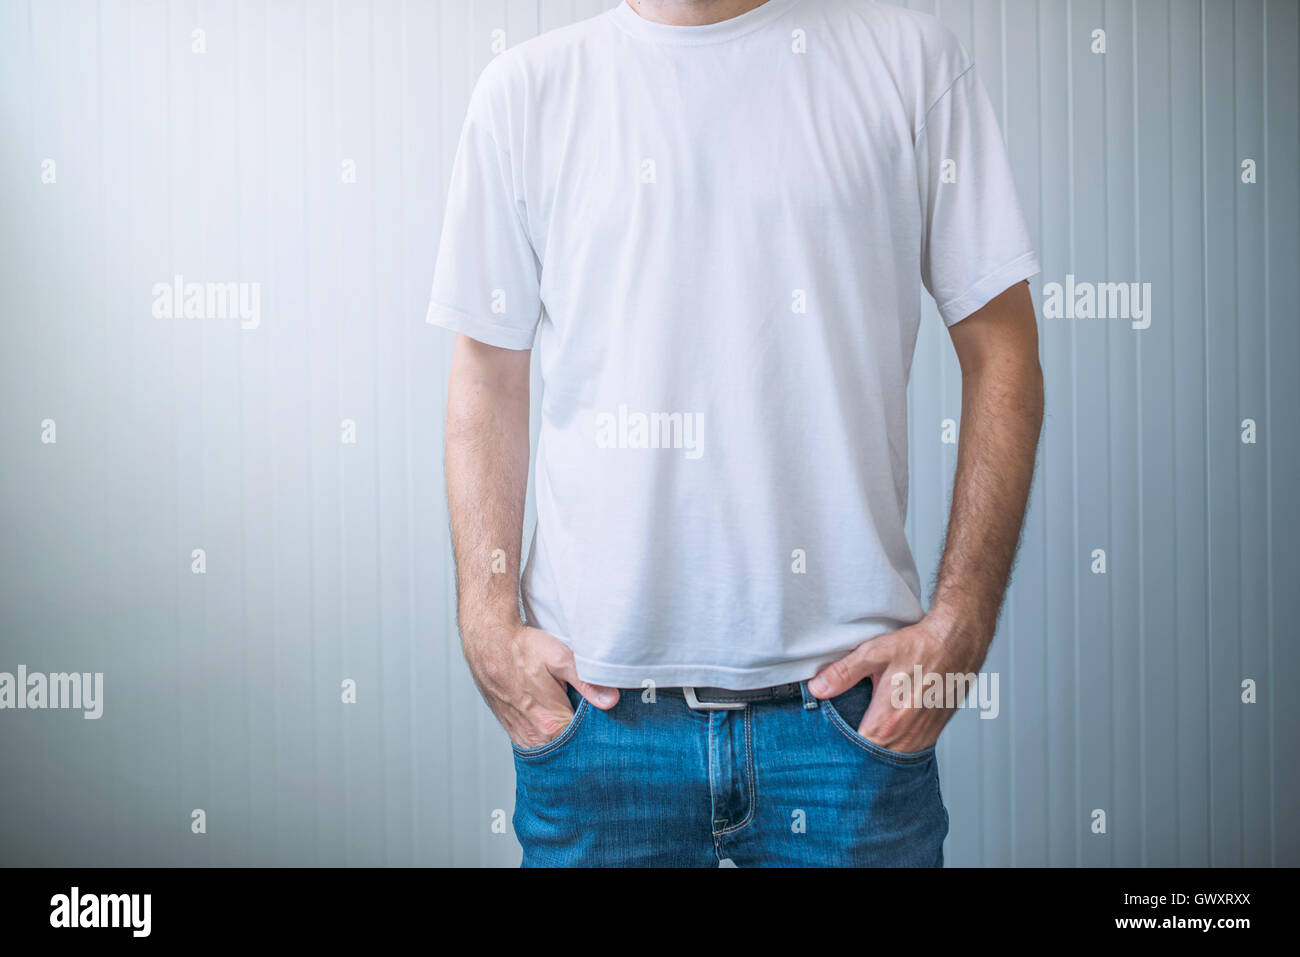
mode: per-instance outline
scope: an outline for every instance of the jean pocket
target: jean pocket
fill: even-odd
[[[569,687],[569,696],[572,704],[574,698],[578,698],[573,714],[565,727],[556,738],[537,746],[526,748],[520,747],[511,740],[511,746],[516,757],[526,759],[533,759],[554,753],[574,739],[590,707],[589,702]]]
[[[835,698],[822,700],[820,705],[832,727],[853,745],[872,756],[895,767],[914,767],[922,765],[935,755],[935,745],[916,752],[900,752],[885,748],[864,737],[856,730],[865,714],[871,698],[871,683],[868,679]]]

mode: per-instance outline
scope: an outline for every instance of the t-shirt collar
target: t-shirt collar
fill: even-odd
[[[648,20],[636,12],[627,1],[623,0],[610,13],[615,23],[627,33],[657,42],[686,45],[711,44],[730,40],[745,34],[771,21],[796,4],[800,0],[769,0],[738,16],[713,23],[700,25],[675,25]]]

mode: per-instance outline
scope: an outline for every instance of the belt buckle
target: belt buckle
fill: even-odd
[[[683,686],[682,690],[687,704],[691,709],[699,711],[724,711],[739,710],[746,707],[746,702],[703,702],[698,699],[695,688],[691,686]]]

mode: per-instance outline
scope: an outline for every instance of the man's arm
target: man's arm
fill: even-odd
[[[529,351],[497,348],[458,334],[453,350],[448,391],[445,461],[447,492],[457,573],[458,613],[464,653],[480,690],[513,741],[525,748],[543,744],[560,735],[573,713],[564,690],[566,680],[595,705],[606,708],[617,702],[617,691],[579,681],[571,651],[553,636],[525,625],[519,615],[518,590],[525,493],[529,459]],[[504,570],[494,559],[497,549],[504,553]]]
[[[911,677],[918,663],[924,674],[965,674],[979,670],[987,654],[1017,548],[1031,481],[1043,412],[1043,385],[1038,356],[1036,319],[1027,283],[1019,283],[1000,294],[976,312],[949,328],[962,371],[962,417],[951,513],[932,608],[917,624],[863,643],[846,657],[826,667],[809,685],[818,698],[835,697],[870,675],[875,691],[858,733],[885,748],[905,753],[932,746],[953,712],[945,709],[894,708],[891,704],[891,676],[901,672]]]
[[[949,330],[962,371],[962,417],[952,505],[931,613],[948,620],[950,632],[963,620],[977,626],[975,637],[981,640],[980,662],[990,643],[1016,553],[1030,489],[1044,406],[1043,379],[1039,363],[1036,318],[1027,283],[1019,283]]]

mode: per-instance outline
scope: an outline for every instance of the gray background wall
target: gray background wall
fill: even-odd
[[[62,864],[514,864],[514,837],[492,831],[493,811],[512,811],[513,775],[507,741],[474,691],[455,636],[440,443],[450,336],[422,323],[447,176],[468,93],[499,28],[509,44],[600,11],[609,2],[0,0],[0,303],[0,487],[0,670],[105,672],[105,716],[90,722],[71,712],[0,711],[0,862]],[[1297,724],[1298,510],[1291,477],[1300,463],[1298,8],[1295,0],[917,0],[954,29],[974,55],[1000,115],[1044,271],[1032,286],[1066,279],[1152,283],[1152,324],[1041,318],[1048,415],[1020,565],[987,669],[1001,673],[1002,715],[995,721],[959,713],[939,745],[953,865],[1300,864]],[[956,447],[940,442],[941,420],[959,417],[959,373],[932,304],[917,351],[912,388],[912,541],[925,575],[937,561]],[[261,325],[245,330],[233,319],[155,319],[152,287],[180,273],[189,281],[261,283]],[[342,679],[356,679],[357,704],[340,703]],[[191,834],[192,809],[207,811],[207,834]],[[1241,703],[1244,678],[1258,682],[1258,704]],[[1092,549],[1106,549],[1107,574],[1091,573]],[[1258,422],[1257,443],[1241,442],[1242,419]],[[1258,183],[1240,181],[1245,158],[1258,163]],[[193,549],[206,550],[206,575],[191,572]],[[341,442],[341,420],[356,422],[356,444]],[[1107,812],[1107,834],[1089,829],[1096,808]],[[1095,28],[1106,30],[1106,54],[1091,53]],[[42,442],[44,419],[55,420],[57,443]]]

